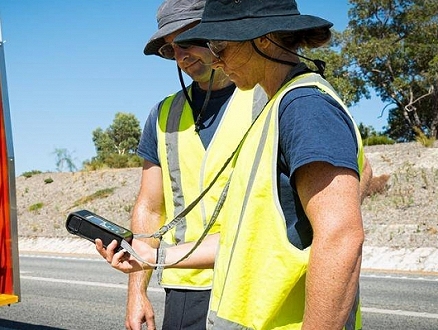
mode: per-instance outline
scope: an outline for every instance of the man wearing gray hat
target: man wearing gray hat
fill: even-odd
[[[240,111],[242,107],[253,107],[253,91],[234,94],[235,86],[221,70],[213,71],[211,65],[214,59],[206,45],[177,45],[172,42],[178,34],[194,26],[201,20],[205,0],[165,0],[159,8],[157,14],[158,30],[147,43],[144,49],[145,55],[157,55],[167,59],[176,61],[182,90],[164,99],[153,108],[146,122],[137,152],[144,160],[140,191],[133,212],[131,223],[132,231],[139,233],[152,233],[168,222],[199,196],[203,189],[201,175],[207,178],[216,174],[239,142],[253,118]],[[159,281],[166,291],[166,297],[163,329],[205,329],[213,269],[158,269]],[[173,245],[197,240],[202,233],[212,214],[217,201],[215,197],[223,184],[218,184],[203,198],[201,203],[192,209],[174,229],[160,239],[149,239],[148,243],[154,247]],[[130,275],[126,317],[126,329],[140,329],[143,322],[149,329],[155,329],[154,311],[146,292],[152,271],[145,271]],[[193,83],[186,89],[182,77],[181,70],[193,79]],[[219,232],[219,224],[211,229],[210,233]],[[213,138],[219,139],[222,143],[212,143]],[[261,100],[259,108],[264,105],[265,99]],[[233,102],[228,103],[231,97]]]

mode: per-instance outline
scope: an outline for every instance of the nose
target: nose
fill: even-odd
[[[189,49],[179,47],[176,45],[173,46],[173,47],[175,55],[174,54],[175,60],[177,60],[178,61],[188,57],[188,53]]]

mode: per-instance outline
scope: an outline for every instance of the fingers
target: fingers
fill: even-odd
[[[125,262],[129,262],[129,259],[130,255],[124,250],[122,250],[114,254],[111,260],[111,265],[115,268],[117,268],[124,264]]]
[[[114,268],[125,273],[129,273],[137,271],[143,270],[142,266],[139,262],[123,249],[118,252],[116,250],[118,246],[118,241],[114,240],[105,248],[101,240],[96,238],[95,243],[96,249],[101,256]]]
[[[136,260],[131,258],[130,254],[125,251],[126,250],[122,250],[116,253],[109,253],[113,256],[112,257],[109,262],[110,262],[111,266],[116,269],[125,273],[130,273],[136,271],[141,270],[141,266]],[[110,247],[109,245],[108,248]]]
[[[125,273],[129,273],[132,272],[134,267],[131,264],[130,258],[130,254],[123,249],[118,252],[115,252],[118,245],[118,241],[114,240],[105,248],[103,245],[102,240],[96,239],[95,241],[96,249],[101,256],[114,268]]]
[[[116,249],[118,245],[118,241],[114,240],[105,248],[101,239],[96,239],[95,241],[96,249],[101,256],[109,263],[111,263],[115,253],[115,249]]]
[[[96,239],[95,242],[96,249],[101,256],[106,259],[106,254],[107,256],[106,250],[103,246],[103,242],[99,239]]]

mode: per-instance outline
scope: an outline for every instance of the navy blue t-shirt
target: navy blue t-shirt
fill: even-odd
[[[280,203],[286,218],[286,225],[288,229],[288,239],[297,247],[303,249],[310,245],[313,237],[310,222],[305,214],[295,188],[294,173],[299,167],[312,162],[327,162],[335,166],[350,168],[358,173],[357,154],[358,149],[354,126],[353,122],[343,109],[332,97],[315,87],[303,87],[294,89],[286,94],[280,103],[279,116],[279,146],[280,154],[279,169],[282,173],[279,178],[280,182]]]
[[[235,85],[233,84],[218,91],[212,91],[210,97],[208,104],[201,117],[201,128],[199,132],[199,136],[203,144],[204,148],[207,148],[216,130],[226,108],[229,100],[235,89]],[[161,165],[158,158],[157,135],[157,127],[158,113],[161,103],[161,102],[154,106],[149,115],[145,124],[137,151],[138,155],[156,165]],[[192,101],[195,107],[193,112],[194,118],[195,122],[203,105],[206,96],[206,92],[200,88],[195,81],[192,85]]]
[[[288,92],[281,101],[279,112],[279,144],[278,181],[280,202],[286,221],[288,239],[296,248],[304,249],[310,245],[313,237],[311,226],[307,217],[304,212],[295,188],[294,175],[296,169],[308,163],[320,161],[327,162],[335,166],[347,167],[358,173],[357,156],[358,148],[353,124],[349,117],[342,108],[332,97],[315,87],[301,87]],[[159,165],[157,149],[157,139],[156,128],[158,104],[151,112],[146,122],[138,150],[138,154],[145,159]],[[219,93],[217,99],[213,92],[208,109],[210,113],[206,117],[205,129],[200,130],[200,136],[205,147],[209,144],[225,109],[227,103],[223,100],[230,97],[233,91],[230,87],[231,92],[226,96]],[[298,65],[294,70],[296,75],[309,71],[302,65]],[[198,101],[202,103],[204,98],[201,96]],[[194,89],[194,100],[196,94]],[[210,106],[215,104],[215,108]]]

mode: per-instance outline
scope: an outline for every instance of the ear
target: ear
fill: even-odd
[[[254,42],[256,45],[260,50],[264,49],[265,50],[269,47],[271,43],[266,36],[262,36],[255,39]]]

